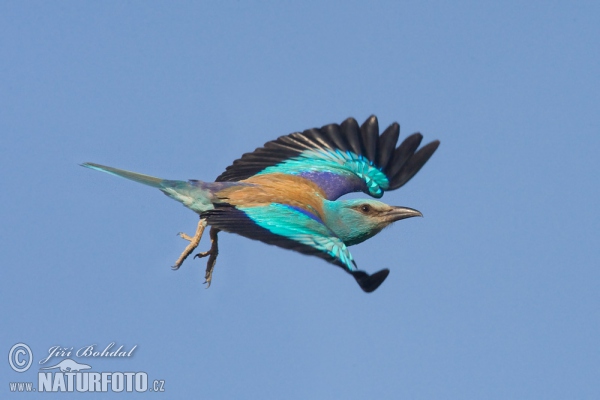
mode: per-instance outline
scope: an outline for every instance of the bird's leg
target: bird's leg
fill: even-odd
[[[200,218],[195,235],[191,237],[181,231],[177,234],[182,238],[190,242],[175,263],[176,264],[171,268],[177,271],[184,261],[192,252],[198,245],[201,239],[204,230],[207,224],[206,219]]]
[[[206,288],[209,288],[211,283],[213,270],[215,265],[218,254],[218,233],[220,230],[214,227],[211,227],[210,231],[211,247],[208,251],[196,254],[194,257],[202,258],[208,256],[209,256],[206,269],[205,278],[205,284],[207,284]]]

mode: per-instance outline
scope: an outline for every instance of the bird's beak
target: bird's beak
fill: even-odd
[[[400,220],[418,216],[421,217],[423,216],[421,212],[417,210],[407,207],[393,206],[391,210],[386,213],[386,216],[389,220],[391,222],[399,221]]]

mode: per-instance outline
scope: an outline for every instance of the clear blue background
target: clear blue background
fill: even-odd
[[[53,344],[77,348],[88,344],[138,346],[132,359],[88,360],[96,371],[146,371],[151,379],[165,379],[166,394],[145,394],[153,398],[243,399],[415,399],[600,398],[599,190],[600,112],[600,7],[597,2],[251,2],[5,2],[0,2],[0,219],[1,266],[0,395],[9,396],[8,381],[36,381],[39,361]],[[399,222],[369,241],[350,249],[361,268],[372,271],[389,266],[392,274],[376,293],[365,295],[351,278],[323,261],[228,234],[220,235],[221,251],[210,290],[202,288],[205,261],[188,260],[177,273],[169,269],[186,244],[176,232],[193,233],[198,217],[156,190],[79,167],[79,162],[92,161],[167,178],[212,180],[233,160],[276,136],[353,117],[361,122],[372,114],[378,115],[381,129],[398,120],[402,136],[418,131],[442,143],[437,153],[408,185],[383,197],[387,203],[418,208],[426,217]],[[34,367],[23,374],[13,373],[5,359],[9,348],[20,341],[28,344],[34,352]],[[38,393],[14,398],[66,398]]]

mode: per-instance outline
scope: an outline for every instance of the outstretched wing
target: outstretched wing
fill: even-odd
[[[379,199],[386,190],[393,190],[402,186],[416,174],[432,155],[439,145],[439,141],[433,141],[417,150],[422,140],[422,136],[419,132],[409,136],[396,148],[396,144],[399,137],[399,124],[393,123],[380,136],[377,117],[371,116],[360,127],[354,118],[348,118],[341,124],[331,124],[279,137],[250,153],[246,153],[223,172],[215,181],[240,181],[255,175],[271,173],[284,173],[301,176],[311,180],[321,187],[330,201],[348,193],[362,191]]]
[[[363,290],[369,292],[375,290],[385,279],[390,271],[384,270],[372,275],[356,270],[356,265],[346,245],[315,215],[302,209],[280,203],[273,203],[265,206],[249,207],[236,207],[229,205],[217,205],[215,209],[207,211],[201,214],[201,218],[206,218],[209,225],[225,231],[238,234],[248,238],[302,253],[319,257],[342,268],[347,272],[353,275]]]

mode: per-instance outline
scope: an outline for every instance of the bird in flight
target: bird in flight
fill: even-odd
[[[92,163],[83,163],[82,166],[125,178],[156,188],[198,214],[200,219],[194,236],[178,233],[189,243],[172,268],[177,270],[198,245],[206,227],[210,226],[211,247],[208,251],[197,254],[193,257],[208,257],[205,279],[209,288],[218,253],[218,234],[221,230],[323,259],[340,267],[355,278],[362,290],[369,292],[375,291],[390,273],[386,268],[371,275],[358,269],[347,247],[367,240],[395,221],[422,215],[419,211],[408,207],[391,206],[373,199],[338,200],[342,195],[361,191],[375,198],[381,198],[385,190],[395,190],[407,183],[421,168],[439,147],[439,141],[433,141],[419,148],[422,138],[420,133],[411,134],[396,148],[399,135],[399,125],[393,122],[380,136],[377,117],[371,116],[360,127],[355,119],[349,118],[340,124],[331,124],[279,137],[235,161],[213,182],[194,180],[168,180]]]

